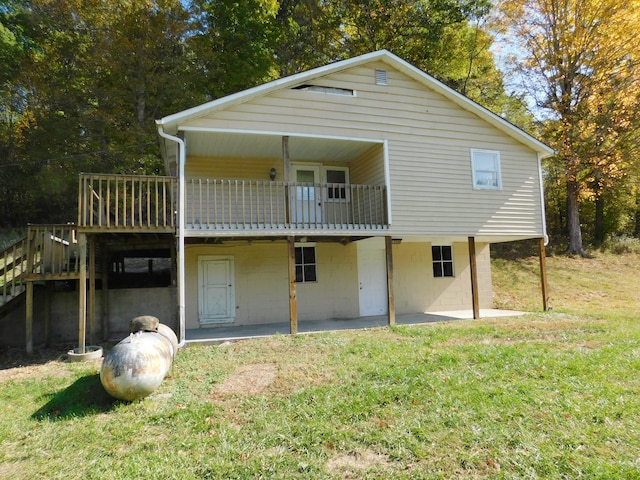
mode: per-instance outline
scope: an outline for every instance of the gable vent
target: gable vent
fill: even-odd
[[[326,87],[314,85],[305,84],[292,87],[292,89],[296,90],[300,90],[321,93],[337,95],[350,96],[356,96],[356,92],[354,90],[350,89],[335,87]]]
[[[388,85],[387,72],[386,70],[382,69],[376,69],[375,72],[375,80],[377,85]]]

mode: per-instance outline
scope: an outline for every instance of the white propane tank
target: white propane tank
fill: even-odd
[[[177,352],[178,342],[175,333],[167,326],[158,322],[140,322],[141,317],[137,317],[131,321],[132,329],[144,328],[153,330],[141,330],[133,332],[117,344],[108,352],[103,361],[100,373],[100,380],[107,393],[117,399],[128,401],[134,401],[145,397],[152,393],[161,383],[171,367],[174,357]],[[156,317],[144,317],[146,321]]]

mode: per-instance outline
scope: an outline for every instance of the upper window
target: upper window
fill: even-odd
[[[454,275],[453,269],[452,246],[432,246],[433,274],[435,278],[444,277],[453,277]]]
[[[498,190],[502,188],[502,184],[500,166],[500,153],[497,151],[471,149],[471,156],[473,179],[473,187],[476,189],[491,189]]]
[[[348,168],[344,167],[327,167],[325,170],[325,174],[327,186],[327,196],[326,200],[331,201],[349,201],[349,193],[347,186],[349,182],[348,173]]]
[[[295,246],[295,259],[296,281],[298,283],[317,282],[317,276],[316,249],[314,245],[305,245],[303,246]]]

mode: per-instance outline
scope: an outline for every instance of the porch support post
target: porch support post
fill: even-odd
[[[95,282],[96,270],[96,244],[95,235],[91,235],[89,247],[89,302],[88,306],[89,308],[89,337],[91,345],[95,345],[96,317],[95,305],[96,297],[96,286]]]
[[[471,281],[472,302],[473,314],[473,319],[480,319],[479,304],[478,286],[477,265],[476,254],[475,241],[475,237],[468,237],[469,261],[470,265]]]
[[[547,312],[549,308],[548,301],[548,284],[547,279],[546,258],[546,254],[545,239],[540,237],[539,242],[539,256],[540,270],[541,286],[543,301],[543,310]]]
[[[110,262],[109,264],[109,252],[105,245],[103,251],[101,265],[102,263],[101,302],[101,313],[102,335],[103,341],[107,341],[109,337],[109,315],[108,292],[108,279]]]
[[[85,354],[86,340],[86,325],[87,303],[87,239],[85,233],[78,233],[78,252],[80,264],[79,269],[79,284],[78,282],[79,298],[78,325],[78,354]]]
[[[26,285],[26,302],[25,313],[26,319],[25,330],[26,352],[29,355],[33,354],[33,289],[34,285],[32,280],[27,280]],[[27,241],[27,275],[33,275],[35,268],[34,262],[35,250],[35,245],[36,241],[35,236],[35,229],[33,230],[29,226]],[[14,265],[16,260],[14,254]],[[15,285],[15,278],[14,280],[14,287]]]
[[[51,334],[51,307],[53,291],[53,283],[50,281],[45,281],[45,309],[44,313],[45,341],[45,346],[48,347],[50,346]]]
[[[285,202],[285,224],[289,224],[291,217],[291,209],[288,183],[290,178],[290,167],[289,144],[289,136],[283,136],[282,139],[283,170],[283,176],[285,187],[284,186]]]
[[[33,281],[26,281],[26,322],[25,331],[26,349],[26,353],[29,355],[33,354]]]
[[[392,236],[385,236],[385,243],[386,268],[387,278],[387,291],[388,299],[387,297],[388,315],[388,325],[391,326],[396,324],[395,311],[394,284],[394,280],[392,246]]]
[[[288,260],[289,282],[289,303],[290,325],[290,334],[298,334],[297,302],[296,279],[295,256],[295,237],[290,235],[287,239],[288,247]]]

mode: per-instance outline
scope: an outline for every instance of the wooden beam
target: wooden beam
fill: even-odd
[[[543,310],[547,312],[549,308],[548,301],[548,283],[547,279],[546,258],[546,254],[545,239],[540,237],[539,242],[539,256],[540,270],[541,286],[543,301]]]
[[[78,327],[78,349],[77,353],[84,354],[86,347],[86,327],[87,305],[87,238],[85,233],[78,233],[79,273],[79,280],[78,284],[79,296]]]
[[[33,354],[33,281],[27,281],[26,288],[26,324],[25,331],[26,349],[26,353],[29,355]]]
[[[50,280],[45,283],[45,309],[44,313],[45,331],[45,346],[48,347],[50,346],[51,334],[50,323],[51,325],[51,305],[53,293],[53,284]]]
[[[102,257],[102,272],[101,295],[101,313],[102,335],[103,341],[107,341],[109,337],[109,314],[108,291],[108,280],[110,263],[109,262],[109,252],[106,246],[104,246]]]
[[[26,351],[30,356],[33,352],[33,281],[27,280],[26,287],[26,322],[25,329]],[[35,239],[36,232],[30,226],[28,230],[27,249],[27,277],[34,273]]]
[[[475,242],[475,237],[468,237],[469,260],[470,264],[472,298],[473,318],[478,320],[480,317],[479,306],[478,283],[477,268],[477,264]]]
[[[290,199],[288,183],[290,180],[290,166],[289,143],[289,136],[283,136],[282,139],[283,170],[283,180],[285,184],[284,190],[285,196],[285,223],[288,224],[291,220],[291,199]]]
[[[289,281],[289,303],[290,325],[290,334],[297,334],[298,330],[297,305],[296,275],[295,256],[295,237],[291,236],[287,237],[288,249],[288,259]]]
[[[393,260],[392,249],[392,236],[385,236],[385,243],[386,268],[387,278],[387,291],[388,299],[387,297],[388,309],[388,325],[391,326],[396,324],[395,311],[394,282]]]
[[[89,337],[91,345],[95,345],[96,335],[96,310],[95,306],[96,300],[96,244],[95,235],[90,235],[89,256],[89,301],[88,305],[89,323]]]

